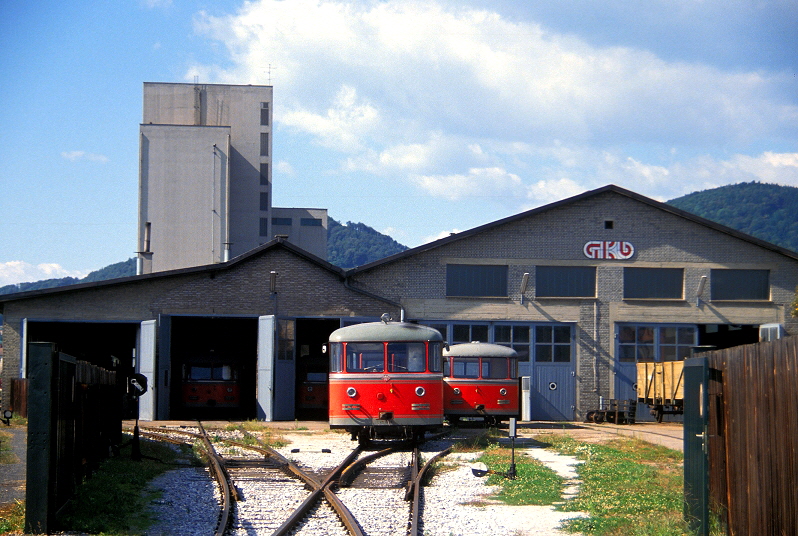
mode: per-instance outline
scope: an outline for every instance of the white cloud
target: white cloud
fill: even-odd
[[[379,110],[383,123],[402,135],[410,128],[479,129],[493,137],[524,136],[600,140],[638,141],[668,136],[673,139],[741,142],[758,132],[795,132],[798,108],[777,95],[791,84],[785,75],[762,72],[724,72],[710,66],[666,61],[647,51],[622,47],[595,47],[575,37],[552,33],[533,21],[516,22],[489,11],[465,8],[448,8],[433,2],[349,2],[298,0],[291,2],[264,0],[247,4],[235,16],[221,17],[201,16],[196,29],[225,43],[233,61],[232,69],[210,68],[211,79],[257,82],[268,64],[278,64],[282,104],[275,111],[275,118],[305,125],[327,142],[331,130],[348,131],[346,138],[358,137],[351,129],[358,128],[358,122],[347,121],[334,129],[328,123],[338,118],[326,107],[340,87],[369,103],[369,110]],[[279,108],[290,110],[281,118]]]
[[[434,235],[430,235],[425,237],[421,239],[421,244],[425,244],[459,233],[463,231],[463,229],[452,228],[454,229],[446,230],[442,231]]]
[[[723,68],[696,60],[701,54],[668,57],[638,45],[645,40],[582,39],[576,32],[559,33],[516,12],[511,18],[492,10],[444,1],[255,0],[244,4],[237,13],[219,18],[202,12],[196,19],[195,30],[228,48],[228,63],[191,66],[186,77],[226,83],[266,83],[267,71],[275,74],[275,124],[295,141],[327,148],[314,165],[320,172],[346,179],[371,175],[386,179],[374,194],[380,205],[408,198],[408,185],[421,189],[429,198],[464,204],[460,212],[464,227],[475,221],[475,202],[490,200],[497,214],[527,209],[612,183],[660,200],[730,183],[753,180],[798,185],[798,167],[793,153],[777,152],[798,137],[798,119],[793,72]],[[772,147],[770,153],[750,147]],[[322,152],[304,154],[311,159]]]
[[[298,109],[280,114],[282,124],[313,134],[322,146],[336,149],[343,152],[353,152],[363,148],[363,138],[380,126],[380,118],[377,109],[362,99],[358,98],[355,88],[347,86],[342,86],[333,103],[323,114],[316,113],[302,109]]]
[[[109,159],[104,155],[96,154],[92,153],[88,153],[84,151],[68,151],[66,152],[62,152],[61,156],[66,159],[74,162],[77,161],[86,161],[103,163],[108,162]]]
[[[33,282],[45,279],[61,278],[68,277],[82,278],[86,276],[88,272],[84,271],[68,270],[55,263],[43,263],[35,265],[22,261],[8,261],[6,262],[0,262],[0,286],[28,282]]]
[[[428,193],[436,197],[440,197],[453,201],[467,197],[516,197],[523,194],[523,188],[521,180],[518,176],[498,167],[492,168],[471,168],[467,174],[441,175],[437,176],[423,175],[412,176],[411,180]]]
[[[292,165],[288,162],[284,161],[280,161],[274,164],[274,171],[278,172],[285,175],[292,176],[296,174],[295,170]]]

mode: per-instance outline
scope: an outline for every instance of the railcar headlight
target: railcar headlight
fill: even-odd
[[[353,387],[348,387],[346,391],[346,393],[349,397],[354,398],[357,394],[357,390]]]
[[[453,391],[455,395],[459,395],[461,394],[461,390],[458,388],[454,388],[454,390]]]
[[[415,388],[415,391],[416,395],[420,397],[425,395],[426,392],[424,388],[420,386],[419,386]]]
[[[506,388],[501,388],[499,392],[501,394],[499,395],[505,396],[507,395],[507,391]]]

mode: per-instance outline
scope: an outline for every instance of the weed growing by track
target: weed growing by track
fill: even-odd
[[[270,428],[267,422],[252,420],[231,424],[227,426],[226,430],[231,431],[242,429],[257,437],[262,443],[274,448],[278,448],[286,446],[288,442],[276,429]],[[241,441],[249,444],[249,442]]]
[[[549,435],[544,439],[559,453],[575,456],[584,462],[576,468],[582,482],[579,494],[560,508],[566,511],[586,511],[591,517],[570,520],[565,526],[567,531],[601,535],[658,536],[675,536],[689,533],[682,518],[683,504],[683,456],[681,452],[654,445],[635,439],[620,439],[604,444],[583,443],[566,436]]]
[[[560,500],[563,486],[563,479],[552,470],[536,459],[516,453],[515,459],[516,473],[516,479],[510,480],[502,474],[491,474],[488,479],[488,485],[501,485],[501,490],[495,497],[508,504],[515,505],[547,505],[552,504]],[[491,469],[499,473],[506,473],[511,465],[512,454],[510,449],[496,445],[490,445],[479,460]]]
[[[15,533],[21,534],[24,528],[25,514],[25,502],[17,500],[13,504],[3,507],[0,511],[0,534]]]
[[[105,460],[93,475],[79,486],[73,499],[58,518],[57,522],[62,530],[84,532],[93,534],[104,533],[120,534],[141,533],[153,521],[146,512],[149,502],[159,497],[160,493],[147,491],[147,485],[149,481],[166,471],[175,468],[175,462],[178,457],[192,456],[187,448],[178,452],[169,445],[153,441],[141,440],[140,448],[143,459],[139,461],[132,460],[130,444],[122,449],[120,456]]]

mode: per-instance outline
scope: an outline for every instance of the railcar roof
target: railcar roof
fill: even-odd
[[[443,357],[453,356],[456,357],[517,357],[518,355],[514,349],[504,346],[488,343],[476,342],[466,343],[453,345],[443,351]]]
[[[443,341],[442,335],[435,329],[417,324],[401,322],[372,322],[343,327],[333,332],[330,336],[330,342],[368,342],[391,341]]]

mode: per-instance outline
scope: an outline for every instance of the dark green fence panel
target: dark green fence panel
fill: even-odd
[[[708,394],[709,366],[707,358],[703,357],[685,359],[684,368],[684,486],[685,504],[685,518],[698,536],[705,536],[709,534],[709,505],[708,419],[709,415]]]

